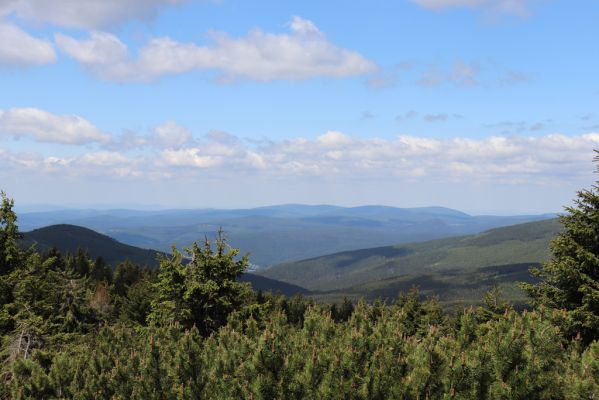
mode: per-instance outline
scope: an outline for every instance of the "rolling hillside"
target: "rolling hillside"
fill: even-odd
[[[283,264],[258,272],[264,276],[299,285],[318,292],[313,295],[320,299],[337,300],[343,296],[372,298],[381,297],[391,298],[413,286],[419,286],[423,294],[438,295],[444,302],[461,301],[471,302],[480,298],[486,289],[494,285],[504,286],[509,297],[516,299],[521,297],[513,282],[530,279],[528,268],[548,259],[549,242],[561,228],[557,219],[546,220],[493,229],[480,234],[402,245],[382,247],[343,252],[293,263]]]

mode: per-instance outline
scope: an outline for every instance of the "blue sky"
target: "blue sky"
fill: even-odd
[[[599,3],[594,1],[524,0],[256,1],[130,0],[82,1],[0,0],[0,186],[21,204],[33,203],[104,206],[125,205],[173,207],[243,207],[282,203],[387,204],[401,207],[443,205],[475,213],[534,213],[558,211],[571,201],[578,189],[594,184],[593,148],[599,148],[599,53],[595,42],[599,36]]]

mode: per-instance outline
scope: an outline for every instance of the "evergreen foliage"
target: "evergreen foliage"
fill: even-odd
[[[238,279],[249,264],[247,255],[236,261],[239,250],[228,248],[222,229],[213,244],[206,238],[202,246],[195,243],[185,251],[192,261],[183,264],[183,255],[174,248],[171,256],[161,258],[157,281],[154,285],[156,296],[151,305],[152,309],[147,319],[150,323],[156,325],[164,325],[178,323],[187,328],[196,326],[202,334],[208,335],[226,323],[228,315],[240,306],[251,293],[250,284],[240,283]]]
[[[532,270],[534,275],[543,280],[538,284],[526,284],[522,287],[529,293],[535,305],[544,305],[551,308],[563,310],[562,327],[571,336],[580,335],[587,343],[599,338],[599,181],[588,190],[584,189],[578,192],[574,205],[566,208],[566,214],[560,217],[564,230],[551,242],[552,259],[541,268]],[[599,163],[599,154],[594,161]]]
[[[16,213],[12,209],[14,205],[14,201],[8,198],[4,192],[0,191],[0,271],[0,275],[4,275],[12,271],[20,261],[19,259],[20,253],[17,241],[21,238],[21,236],[18,230]]]

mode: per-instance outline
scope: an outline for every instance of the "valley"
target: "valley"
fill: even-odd
[[[422,296],[438,298],[446,308],[479,303],[486,292],[494,287],[499,287],[506,298],[518,305],[524,304],[525,296],[517,287],[517,282],[532,282],[528,269],[548,260],[550,240],[560,231],[560,225],[556,218],[536,221],[496,228],[472,235],[453,236],[441,239],[349,250],[277,265],[247,272],[240,279],[251,283],[255,290],[272,291],[290,296],[300,294],[321,302],[340,302],[346,297],[354,301],[363,298],[370,302],[379,299],[392,300],[414,287],[418,287]],[[40,252],[56,246],[62,253],[75,253],[79,248],[85,250],[93,258],[100,256],[113,268],[119,263],[126,260],[152,268],[158,267],[158,258],[166,252],[128,245],[106,235],[75,225],[59,224],[33,230],[25,234],[22,245],[27,246],[35,243]],[[256,242],[269,240],[269,236],[256,235]],[[322,237],[316,232],[311,240],[318,242]],[[251,263],[253,249],[249,247]],[[425,219],[424,227],[431,222]],[[408,235],[399,231],[398,235]]]
[[[291,205],[275,206],[233,210],[218,210],[214,209],[145,211],[133,210],[60,210],[20,214],[19,221],[21,229],[27,231],[55,224],[70,224],[88,228],[111,237],[123,243],[142,248],[168,252],[174,244],[181,248],[206,237],[212,238],[220,228],[224,230],[231,245],[240,249],[242,254],[248,253],[255,269],[351,250],[418,242],[455,236],[479,233],[492,228],[545,219],[555,216],[550,214],[515,216],[473,216],[456,210],[440,207],[401,208],[381,206],[343,207],[324,205]]]

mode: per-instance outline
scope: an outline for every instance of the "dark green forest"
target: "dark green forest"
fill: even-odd
[[[599,189],[581,190],[574,204],[561,218],[562,230],[551,243],[550,260],[530,272],[536,279],[520,285],[529,298],[529,307],[520,312],[503,299],[500,289],[490,290],[482,300],[483,306],[444,312],[437,298],[423,298],[416,288],[387,301],[320,303],[298,296],[290,297],[252,290],[250,284],[239,280],[250,260],[228,245],[224,234],[160,256],[157,270],[126,261],[112,267],[100,257],[93,259],[81,250],[63,254],[54,249],[23,248],[13,201],[2,192],[0,212],[0,399],[598,399],[599,392]]]

